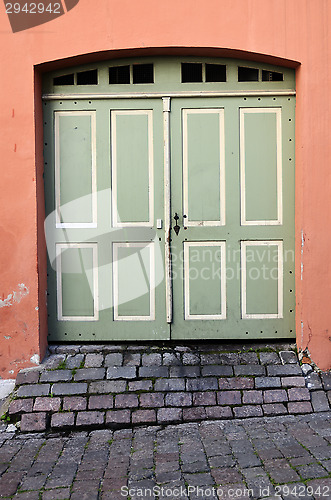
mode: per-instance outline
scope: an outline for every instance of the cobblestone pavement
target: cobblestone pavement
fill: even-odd
[[[51,500],[70,499],[74,500],[165,499],[242,499],[246,498],[275,500],[312,499],[331,499],[331,411],[318,414],[252,418],[223,421],[210,421],[159,426],[141,426],[130,429],[85,431],[18,434],[7,432],[3,423],[0,435],[0,498],[13,498],[23,500]]]
[[[38,367],[21,371],[17,376],[15,389],[7,417],[20,426],[22,432],[71,429],[112,428],[192,422],[220,419],[234,419],[292,414],[305,414],[329,411],[331,398],[331,373],[318,374],[309,364],[300,366],[294,345],[279,343],[266,344],[226,345],[222,344],[150,345],[121,344],[117,345],[72,345],[50,346],[50,356]]]

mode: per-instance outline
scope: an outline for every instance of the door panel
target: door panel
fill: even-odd
[[[65,112],[58,111],[54,112],[55,172],[56,208],[56,221],[57,227],[75,227],[96,224],[96,159],[95,142],[96,138],[95,121],[95,111],[69,111]],[[74,200],[80,200],[78,211]]]
[[[164,278],[164,231],[156,228],[156,219],[163,219],[164,209],[162,100],[124,100],[47,102],[45,108],[45,141],[52,145],[47,157],[49,168],[45,168],[46,202],[47,217],[45,225],[49,258],[48,284],[49,339],[58,341],[154,340],[170,339],[170,329],[166,322]]]
[[[114,286],[114,321],[155,320],[155,300],[154,271],[155,266],[154,251],[154,242],[147,244],[145,243],[113,243],[113,264]],[[142,250],[137,252],[138,247]]]
[[[242,282],[241,286],[242,294],[242,319],[274,319],[283,317],[283,245],[282,241],[241,241],[241,272]]]
[[[184,274],[185,302],[185,320],[196,319],[208,320],[206,319],[219,320],[226,318],[226,265],[225,242],[212,242],[204,241],[202,242],[184,242],[184,261],[185,265]]]
[[[64,321],[90,321],[98,319],[97,271],[97,248],[95,244],[69,244],[56,244],[57,260],[56,259],[57,268],[57,293],[58,315],[59,320]]]
[[[153,144],[154,140],[153,133],[153,110],[112,110],[111,115],[112,131],[112,177],[113,199],[113,223],[114,227],[135,226],[144,226],[149,227],[154,225],[154,187],[153,183],[154,171]]]
[[[182,120],[183,132],[183,210],[186,215],[185,226],[198,226],[223,225],[225,217],[224,176],[224,114],[222,109],[183,109]]]
[[[281,128],[281,108],[241,108],[240,113],[240,147],[241,169],[241,225],[270,225],[282,223],[282,151]]]
[[[293,120],[294,108],[290,98],[244,98],[173,99],[171,116],[172,172],[172,187],[171,196],[172,214],[179,213],[181,227],[178,236],[172,231],[173,299],[174,308],[171,335],[173,339],[195,338],[273,338],[294,336],[294,215]]]

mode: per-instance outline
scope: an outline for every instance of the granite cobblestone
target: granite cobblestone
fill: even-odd
[[[142,366],[148,367],[153,366],[161,366],[162,364],[162,355],[158,353],[153,353],[149,354],[143,354],[142,357]]]
[[[330,391],[331,389],[331,373],[323,373],[321,376],[324,389],[327,391]]]
[[[281,387],[281,381],[280,377],[271,377],[267,376],[265,377],[256,377],[255,380],[255,386],[257,389],[266,388],[274,388]]]
[[[75,416],[73,413],[55,413],[52,415],[51,422],[51,427],[56,429],[61,428],[69,428],[74,426],[74,422]]]
[[[104,423],[104,412],[98,411],[82,411],[77,413],[76,424],[76,426],[80,427],[84,426],[89,426],[100,425]]]
[[[148,424],[146,423],[156,422],[156,414],[155,410],[137,410],[132,413],[132,423],[143,424],[141,423]]]
[[[186,421],[191,422],[205,420],[207,417],[206,411],[204,407],[186,408],[184,406],[183,411],[183,419],[184,423]]]
[[[19,413],[28,412],[26,413],[32,412],[33,404],[33,400],[34,399],[31,398],[27,399],[18,399],[11,402],[9,408],[9,414],[15,414]]]
[[[296,353],[297,352],[289,351],[280,351],[279,354],[282,364],[296,364],[298,363],[298,359]]]
[[[170,368],[170,377],[178,378],[187,377],[191,378],[190,377],[194,378],[200,376],[200,367],[198,366],[174,366]]]
[[[38,371],[32,371],[28,369],[26,370],[21,370],[18,374],[16,378],[16,385],[31,384],[37,383],[39,380],[39,375],[40,375]]]
[[[246,404],[262,404],[263,402],[263,398],[262,391],[260,390],[253,390],[249,391],[244,391],[243,396],[243,403]]]
[[[104,363],[106,367],[109,367],[122,366],[123,362],[123,354],[121,353],[110,353],[106,355]]]
[[[234,372],[236,376],[264,376],[265,374],[265,367],[261,365],[252,365],[249,364],[245,365],[240,365],[234,366]]]
[[[139,377],[148,377],[152,378],[167,377],[169,376],[169,368],[165,366],[143,366],[139,368]]]
[[[115,407],[118,408],[133,408],[138,406],[138,399],[137,395],[133,394],[119,394],[115,396]]]
[[[301,369],[299,365],[291,364],[286,364],[284,365],[268,365],[267,368],[267,374],[270,376],[292,376],[301,375],[302,373]]]
[[[63,410],[85,410],[87,406],[87,400],[85,397],[81,396],[71,396],[67,397],[66,395],[63,400]]]
[[[123,362],[123,366],[140,366],[141,360],[141,354],[139,353],[125,353],[124,356]]]
[[[305,381],[304,377],[300,377],[296,376],[298,377],[282,377],[281,380],[282,387],[305,387]]]
[[[274,390],[268,390],[264,391],[264,403],[272,403],[283,402],[288,401],[288,396],[286,391],[284,390],[280,390],[276,389]]]
[[[128,390],[131,391],[149,391],[151,390],[153,385],[151,380],[138,380],[136,381],[130,381],[128,385]]]
[[[109,409],[113,408],[114,404],[112,395],[93,395],[89,397],[89,399],[88,406],[89,410],[102,409]]]
[[[260,354],[259,352],[260,363],[264,365],[271,364],[275,365],[276,364],[280,364],[281,362],[278,354],[273,352],[261,352]]]
[[[310,373],[305,377],[306,383],[307,388],[312,391],[314,390],[318,390],[323,388],[321,379],[318,373],[314,372]]]
[[[84,362],[84,355],[82,354],[71,354],[67,356],[66,361],[66,368],[71,370],[79,368]]]
[[[289,401],[310,401],[310,393],[308,389],[306,388],[292,388],[288,390]]]
[[[152,407],[152,408],[156,407],[160,407],[164,406],[164,394],[162,393],[142,393],[139,398],[139,402],[141,407]]]
[[[265,404],[262,405],[263,411],[265,415],[279,415],[286,414],[287,412],[287,410],[284,404],[282,403],[270,403],[272,402]]]
[[[84,368],[82,369],[78,369],[75,374],[74,377],[74,381],[95,380],[99,380],[104,378],[105,373],[105,369],[103,368]]]
[[[198,391],[217,390],[218,388],[218,383],[216,378],[211,378],[209,377],[205,379],[201,378],[191,379],[187,379],[186,384],[186,390],[189,391]],[[185,381],[184,384],[183,389],[185,385]]]
[[[215,365],[208,365],[202,367],[202,376],[223,376],[228,377],[233,375],[233,370],[231,366]]]
[[[47,414],[44,412],[36,412],[34,413],[26,413],[22,414],[20,429],[24,432],[37,431],[44,431],[46,430],[47,422]]]
[[[196,406],[206,405],[207,406],[211,406],[216,404],[216,394],[217,393],[209,391],[211,392],[197,392],[193,393],[193,405]]]
[[[182,407],[187,406],[191,406],[192,404],[192,395],[191,393],[179,392],[173,392],[165,395],[165,405],[168,406]]]
[[[200,360],[199,355],[190,353],[184,353],[183,356],[182,360],[184,365],[198,365],[200,364]],[[175,362],[174,364],[176,364]]]
[[[56,383],[52,386],[52,390],[51,391],[53,395],[64,395],[81,394],[85,394],[87,391],[87,384],[85,383],[80,383],[74,382],[76,383]]]
[[[240,407],[234,407],[234,409],[233,409],[235,417],[239,418],[258,417],[263,415],[262,409],[260,405],[244,405]]]
[[[115,410],[111,411],[106,412],[106,424],[129,424],[130,422],[131,414],[130,410]]]
[[[118,366],[114,366],[107,369],[107,379],[132,379],[136,377],[136,368],[134,367],[129,366],[125,367]]]
[[[59,410],[61,405],[61,399],[58,397],[50,398],[52,397],[37,397],[34,404],[33,409],[35,411],[55,412]]]
[[[50,384],[38,384],[34,385],[23,385],[19,387],[17,394],[18,397],[29,397],[46,396],[49,394],[50,386]]]
[[[118,380],[109,380],[105,381],[91,382],[89,385],[88,392],[91,393],[120,393],[125,391],[127,386],[126,381]]]
[[[205,408],[206,412],[206,415],[208,419],[222,419],[227,418],[225,419],[230,419],[234,416],[232,412],[231,407],[227,406],[221,406],[223,407],[218,406],[214,406],[212,407],[207,407]]]
[[[72,378],[72,372],[69,370],[56,370],[52,371],[46,371],[40,374],[40,382],[63,382],[70,381]]]
[[[217,395],[217,401],[219,405],[236,405],[241,404],[241,395],[240,391],[224,391],[222,392],[218,392]]]
[[[88,353],[90,354],[87,354],[85,360],[85,365],[84,363],[85,368],[98,368],[102,367],[104,361],[104,357],[103,354],[92,353]]]
[[[253,389],[254,387],[254,380],[253,378],[245,377],[234,377],[230,378],[220,378],[218,382],[220,390],[221,389],[227,390],[244,389]]]
[[[327,396],[324,391],[313,391],[311,395],[311,400],[313,408],[315,412],[327,411],[330,410],[328,401]]]

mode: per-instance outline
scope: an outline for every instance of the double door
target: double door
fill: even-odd
[[[49,334],[50,340],[85,341],[194,339],[246,339],[294,337],[294,98],[262,97],[177,97],[47,102],[45,108],[45,141],[49,146],[46,152],[45,182],[47,215],[45,226],[49,259],[48,284]]]

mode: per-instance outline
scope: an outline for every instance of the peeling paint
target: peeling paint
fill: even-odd
[[[19,303],[22,299],[24,297],[29,294],[29,289],[23,283],[19,283],[21,284],[18,284],[18,290],[14,291],[10,294],[3,300],[0,299],[0,308],[13,306],[15,303]]]
[[[303,228],[301,231],[301,280],[303,280],[303,253],[305,241],[305,238]]]
[[[305,243],[305,239],[303,229],[301,231],[301,256],[303,253],[304,245]]]
[[[303,342],[304,328],[304,324],[302,320],[301,323],[301,347],[303,346]]]
[[[11,339],[11,336],[4,336],[4,338],[8,340]]]
[[[38,365],[40,364],[40,356],[38,354],[34,354],[30,359],[31,362]]]

